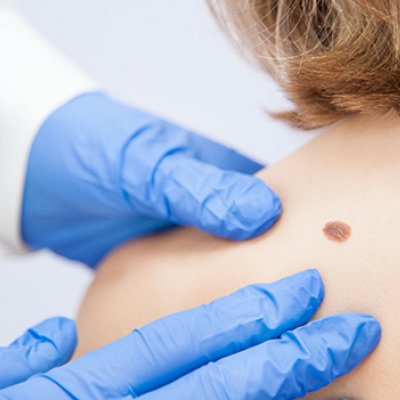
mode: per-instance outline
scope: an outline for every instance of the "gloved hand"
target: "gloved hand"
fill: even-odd
[[[30,377],[36,374],[44,373],[55,367],[62,365],[69,360],[76,346],[77,340],[76,331],[74,322],[65,318],[51,318],[31,328],[9,346],[4,348],[0,348],[0,389],[14,385],[24,381]]]
[[[27,170],[22,215],[22,235],[25,241],[34,248],[48,247],[58,253],[94,266],[110,250],[123,242],[175,224],[192,225],[219,236],[235,239],[244,239],[255,236],[268,229],[279,217],[281,210],[279,198],[260,180],[250,175],[259,170],[261,166],[231,150],[160,119],[114,101],[101,93],[92,93],[76,98],[54,112],[41,127],[32,146]]]
[[[322,302],[324,290],[322,281],[317,271],[310,270],[269,285],[253,285],[199,308],[180,313],[158,320],[107,346],[61,367],[57,368],[0,392],[0,399],[83,400],[107,399],[122,400],[137,398],[145,400],[186,399],[215,400],[296,399],[321,388],[356,367],[378,344],[380,337],[380,325],[372,317],[356,314],[340,315],[316,321],[304,326]]]

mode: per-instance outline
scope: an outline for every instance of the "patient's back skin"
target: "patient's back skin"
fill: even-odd
[[[260,176],[281,196],[284,210],[283,216],[271,231],[259,238],[242,243],[232,242],[213,238],[193,229],[181,228],[123,246],[106,259],[82,306],[78,319],[80,342],[80,354],[109,342],[159,317],[204,303],[251,283],[270,282],[301,270],[313,267],[319,268],[326,284],[326,299],[317,317],[344,312],[360,312],[371,313],[379,319],[383,328],[383,338],[378,350],[357,370],[329,388],[307,398],[330,400],[339,397],[350,397],[356,400],[392,400],[400,398],[400,125],[393,116],[345,119],[296,153],[265,171]],[[327,223],[344,223],[345,231],[327,227]],[[330,240],[335,236],[346,240]]]

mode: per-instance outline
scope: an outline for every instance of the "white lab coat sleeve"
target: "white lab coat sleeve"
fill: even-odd
[[[98,90],[97,85],[79,69],[29,26],[27,22],[5,0],[0,0],[0,186],[1,190],[0,223],[0,254],[25,251],[20,235],[20,220],[25,172],[31,144],[36,133],[43,122],[54,110],[72,98],[84,92]]]

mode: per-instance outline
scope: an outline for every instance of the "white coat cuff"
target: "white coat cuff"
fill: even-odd
[[[20,218],[26,167],[32,142],[41,125],[52,112],[72,98],[86,92],[98,90],[97,85],[79,69],[32,29],[23,18],[11,8],[0,6],[0,52],[2,61],[0,67],[0,179],[2,190],[0,220],[0,245],[7,246],[9,250],[16,251],[24,249],[20,233]]]

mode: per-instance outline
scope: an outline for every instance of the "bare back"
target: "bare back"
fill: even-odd
[[[281,219],[271,231],[259,238],[243,243],[239,243],[216,239],[191,229],[178,229],[125,245],[109,257],[104,263],[82,306],[78,320],[81,354],[128,333],[133,329],[164,315],[201,304],[251,283],[268,282],[311,267],[320,269],[326,284],[326,299],[317,317],[343,312],[369,312],[379,319],[383,327],[383,339],[379,348],[362,367],[327,390],[315,395],[317,399],[328,399],[332,396],[353,397],[358,400],[391,400],[400,398],[400,214],[400,124],[391,117],[386,118],[354,119],[341,122],[293,155],[267,170],[260,175],[282,198],[284,213]]]

